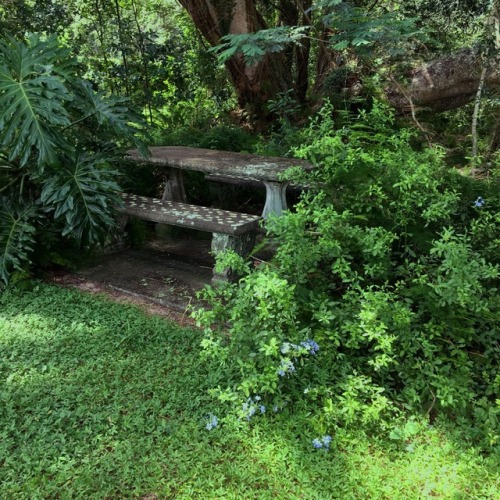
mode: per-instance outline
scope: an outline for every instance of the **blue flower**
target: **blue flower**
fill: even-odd
[[[279,409],[278,405],[274,405],[273,408],[273,412],[276,413],[280,410]]]
[[[310,354],[315,355],[316,355],[319,350],[319,346],[315,341],[311,339],[304,340],[306,341],[301,342],[301,346],[305,348],[309,351]]]
[[[474,206],[479,208],[483,206],[485,203],[484,199],[483,198],[479,196],[474,202]]]
[[[322,442],[323,444],[326,449],[328,449],[330,444],[332,440],[332,437],[328,435],[324,436],[323,435]]]
[[[317,449],[323,449],[321,448],[328,450],[331,442],[332,441],[332,437],[328,435],[322,436],[324,437],[314,439],[312,442],[314,448]]]
[[[248,421],[255,415],[257,406],[254,404],[254,400],[250,397],[249,397],[246,402],[242,404],[242,412],[245,417]],[[260,398],[259,396],[256,396],[255,399]]]
[[[284,342],[280,349],[280,350],[282,354],[286,354],[290,353],[292,357],[296,357],[298,353],[293,351],[298,351],[300,350],[300,346],[289,342]]]
[[[314,448],[317,449],[323,448],[323,444],[320,440],[316,438],[312,442]]]
[[[295,372],[295,367],[293,363],[288,359],[281,359],[281,364],[278,370],[278,374],[281,376],[285,376],[285,373],[290,373]]]
[[[280,348],[281,353],[283,354],[287,354],[291,351],[292,351],[291,354],[293,357],[294,355],[293,351],[296,351],[300,349],[300,348],[297,344],[293,344],[290,342],[285,342]]]
[[[287,342],[283,344],[280,349],[281,351],[281,353],[285,354],[289,352],[290,348],[290,343]]]
[[[218,423],[218,420],[216,416],[212,414],[208,414],[210,415],[207,417],[209,420],[205,426],[207,430],[211,430],[216,427],[217,427]]]
[[[264,405],[260,405],[259,408],[260,411],[263,415],[266,411],[266,407]]]

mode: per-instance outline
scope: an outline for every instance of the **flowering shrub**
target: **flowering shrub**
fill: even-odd
[[[405,128],[396,132],[388,111],[379,105],[351,127],[334,132],[332,124],[314,123],[305,135],[306,143],[295,152],[320,166],[314,173],[297,179],[311,186],[294,211],[267,222],[268,235],[278,244],[274,259],[253,269],[233,254],[225,259],[245,275],[239,282],[203,292],[213,309],[194,312],[205,333],[203,344],[205,354],[223,369],[217,396],[237,407],[258,393],[268,405],[306,405],[319,432],[352,425],[361,430],[392,425],[394,417],[404,412],[426,413],[431,419],[448,412],[461,422],[473,422],[476,434],[485,437],[489,445],[497,445],[500,378],[497,361],[500,354],[497,330],[499,315],[498,280],[499,196],[488,182],[468,180],[444,166],[440,149],[414,148],[415,136]],[[319,438],[312,445],[327,447]]]

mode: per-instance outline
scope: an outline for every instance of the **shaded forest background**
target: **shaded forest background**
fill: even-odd
[[[432,141],[441,143],[462,158],[471,154],[489,157],[498,147],[500,128],[496,111],[499,83],[498,55],[500,46],[498,3],[493,1],[441,2],[415,0],[404,2],[289,1],[278,4],[256,0],[252,2],[190,1],[175,2],[154,0],[76,1],[61,2],[44,0],[20,2],[9,0],[0,8],[2,30],[21,37],[33,32],[57,35],[77,56],[83,76],[93,83],[94,88],[127,97],[142,110],[156,143],[182,142],[180,129],[194,127],[205,131],[222,123],[244,124],[252,130],[269,133],[277,117],[301,125],[327,99],[339,110],[357,110],[369,107],[374,97],[388,100],[398,113],[405,116]],[[459,109],[448,113],[434,113]]]

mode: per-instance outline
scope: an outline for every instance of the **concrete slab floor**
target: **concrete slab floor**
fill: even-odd
[[[149,241],[139,248],[133,248],[97,257],[92,265],[74,272],[74,276],[88,282],[99,284],[110,290],[145,300],[180,311],[184,311],[196,302],[196,292],[211,282],[214,260],[210,253],[210,241],[183,237],[171,241],[153,240]]]
[[[197,292],[210,283],[213,275],[214,258],[210,253],[210,237],[201,238],[198,232],[185,231],[184,233],[171,235],[166,238],[163,234],[142,244],[140,248],[130,248],[94,257],[88,265],[73,272],[62,271],[50,273],[49,281],[55,284],[77,288],[83,291],[94,293],[103,293],[114,300],[136,304],[151,313],[169,317],[181,324],[193,325],[189,314],[193,306],[204,306],[196,296]],[[272,245],[266,248],[261,248],[257,255],[257,260],[269,260],[274,252]],[[257,240],[262,241],[262,233]]]

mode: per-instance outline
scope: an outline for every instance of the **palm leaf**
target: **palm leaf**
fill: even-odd
[[[66,52],[58,47],[54,37],[42,42],[38,37],[30,37],[28,45],[8,37],[0,43],[0,148],[7,152],[9,161],[18,161],[22,167],[31,157],[33,149],[37,152],[38,166],[42,169],[45,164],[55,161],[59,149],[69,149],[69,145],[62,141],[61,135],[56,133],[57,127],[63,127],[71,124],[65,104],[72,99],[62,77],[55,72],[55,67],[60,67],[63,74],[64,65],[56,64],[66,56]]]

